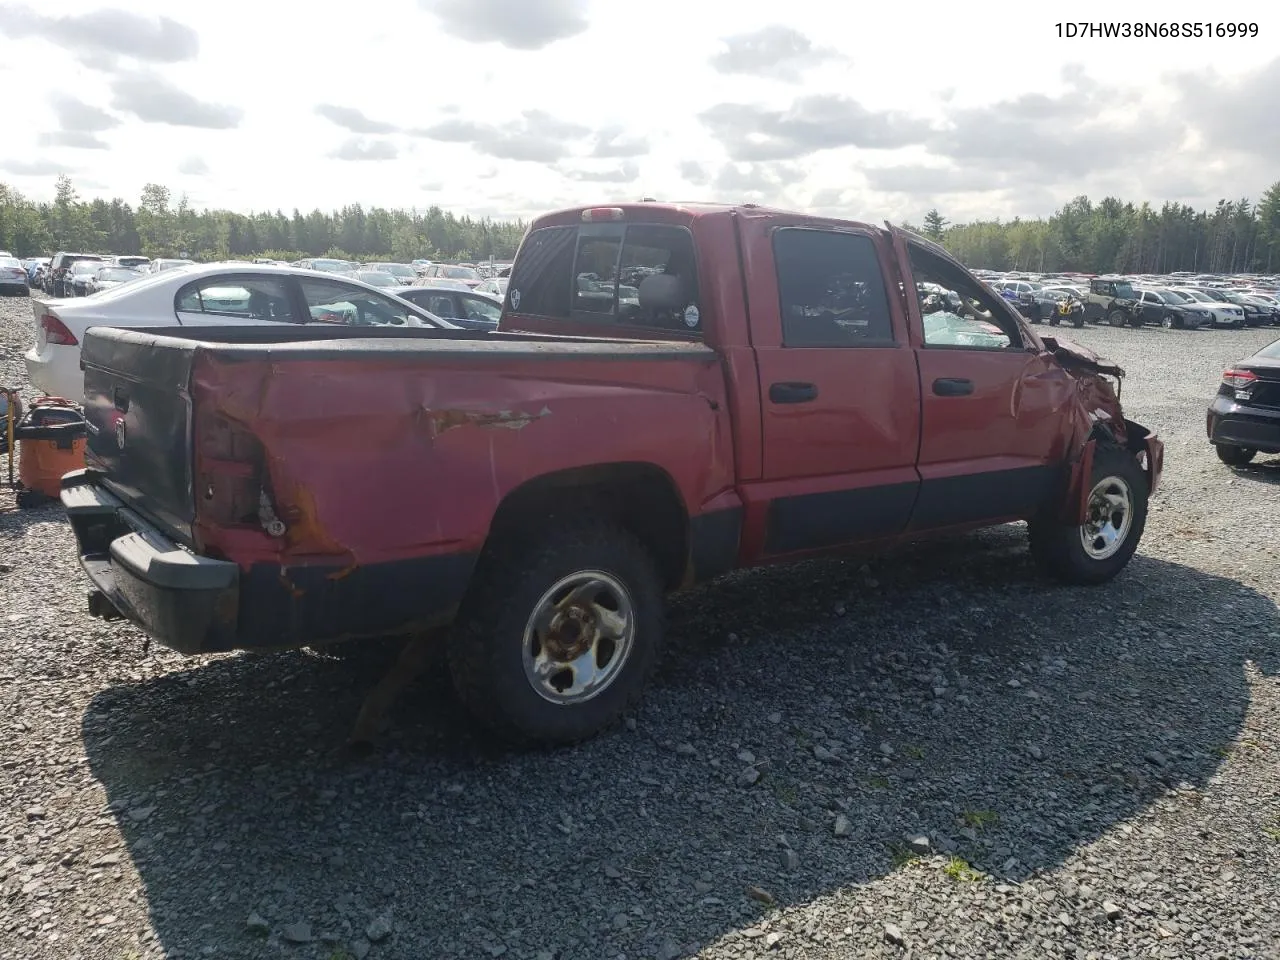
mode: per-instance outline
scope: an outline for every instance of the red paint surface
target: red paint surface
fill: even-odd
[[[880,228],[751,208],[624,204],[625,218],[689,226],[696,244],[706,354],[658,361],[598,361],[568,354],[543,360],[428,358],[273,362],[269,356],[232,362],[201,354],[193,375],[194,402],[249,430],[264,446],[270,490],[289,534],[278,541],[249,526],[219,525],[197,514],[197,540],[202,548],[248,566],[259,560],[359,564],[481,549],[498,505],[517,487],[544,474],[602,464],[645,463],[669,475],[689,515],[746,504],[739,563],[761,563],[765,514],[773,498],[1024,466],[1066,464],[1078,476],[1082,451],[1100,409],[1123,431],[1119,405],[1109,384],[1076,362],[1072,373],[1029,328],[1030,350],[1001,353],[923,348],[917,298],[894,294],[912,283],[903,234]],[[874,237],[890,296],[896,347],[851,349],[783,348],[770,231],[779,225],[803,225],[863,231]],[[507,313],[501,329],[587,337],[618,336],[610,324],[563,323]],[[766,400],[768,384],[786,379],[817,383],[819,401],[779,407]],[[967,398],[936,398],[929,386],[938,377],[971,378],[978,388]],[[540,218],[532,227],[581,223],[581,207]],[[1151,447],[1154,487],[1162,457]],[[1071,491],[1063,514],[1074,513]]]

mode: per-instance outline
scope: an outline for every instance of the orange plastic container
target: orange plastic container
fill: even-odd
[[[14,430],[19,452],[19,480],[22,487],[56,499],[60,495],[61,479],[65,473],[84,468],[88,426],[76,404],[60,398],[38,398]]]

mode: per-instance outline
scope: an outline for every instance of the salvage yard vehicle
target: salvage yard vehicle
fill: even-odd
[[[1166,329],[1197,329],[1207,318],[1211,323],[1211,315],[1197,309],[1198,305],[1184,300],[1171,292],[1152,288],[1138,288],[1138,312],[1142,323],[1158,323]]]
[[[1094,322],[1105,322],[1114,327],[1141,326],[1143,322],[1138,294],[1130,282],[1126,279],[1101,277],[1090,280],[1089,288],[1084,297],[1085,319]]]
[[[1206,426],[1209,440],[1214,446],[1219,459],[1228,465],[1241,466],[1249,463],[1260,453],[1280,453],[1280,340],[1276,340],[1225,370],[1216,396],[1209,407]]]
[[[1116,389],[1124,371],[1081,347],[1043,337],[939,246],[905,231],[758,207],[648,203],[563,210],[537,218],[519,246],[497,332],[299,326],[90,330],[83,343],[89,467],[65,477],[62,495],[93,590],[90,612],[129,619],[162,644],[185,654],[314,646],[401,632],[413,637],[378,692],[402,686],[433,643],[443,643],[459,698],[483,722],[515,740],[567,743],[596,734],[635,702],[663,652],[663,595],[741,568],[1027,520],[1032,556],[1045,571],[1071,584],[1099,584],[1119,574],[1136,550],[1163,466],[1163,442],[1123,414]],[[621,294],[638,266],[647,269],[631,296]]]

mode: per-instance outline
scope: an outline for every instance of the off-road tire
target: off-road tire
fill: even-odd
[[[1130,316],[1123,310],[1114,307],[1107,315],[1107,320],[1110,326],[1117,328],[1122,328],[1127,325]]]
[[[1256,449],[1234,445],[1224,444],[1215,444],[1215,450],[1219,459],[1225,464],[1232,466],[1243,466],[1251,463],[1258,453]]]
[[[570,521],[565,525],[547,524],[538,531],[489,548],[478,565],[458,620],[446,642],[449,668],[457,694],[470,713],[501,737],[518,743],[569,744],[590,738],[620,718],[640,697],[658,662],[665,634],[664,588],[653,557],[631,533],[604,517]],[[628,591],[636,623],[631,649],[616,679],[592,698],[569,706],[545,700],[526,677],[522,655],[525,626],[543,595],[561,579],[587,569],[601,571],[617,579]]]
[[[1104,559],[1094,558],[1085,549],[1080,525],[1065,524],[1055,517],[1047,515],[1032,520],[1029,525],[1029,538],[1032,557],[1043,572],[1068,583],[1080,585],[1094,585],[1108,582],[1125,567],[1136,550],[1144,530],[1147,515],[1149,491],[1146,474],[1133,454],[1116,444],[1098,444],[1095,450],[1091,475],[1086,482],[1090,490],[1107,477],[1119,477],[1129,486],[1132,498],[1132,514],[1129,530],[1118,551]]]

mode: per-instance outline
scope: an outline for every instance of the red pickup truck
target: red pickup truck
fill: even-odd
[[[755,207],[644,203],[553,212],[533,222],[518,251],[498,332],[318,326],[92,330],[83,344],[90,466],[65,478],[62,496],[93,591],[91,612],[128,618],[161,643],[183,653],[294,647],[444,627],[450,669],[461,698],[484,722],[515,737],[562,743],[593,735],[634,701],[662,652],[664,594],[745,567],[1026,519],[1033,555],[1046,571],[1079,585],[1108,581],[1135,552],[1162,465],[1162,442],[1122,414],[1116,390],[1123,371],[1081,348],[1043,337],[938,246],[900,230]]]

